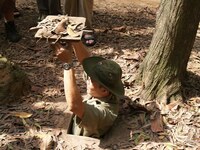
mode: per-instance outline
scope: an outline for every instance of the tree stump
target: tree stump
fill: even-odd
[[[30,82],[25,73],[17,66],[13,63],[9,61],[4,57],[0,55],[0,105],[9,103],[13,101],[17,101],[21,96],[27,94],[30,88]]]

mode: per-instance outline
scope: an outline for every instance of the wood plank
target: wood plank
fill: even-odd
[[[47,39],[52,41],[52,40],[56,41],[54,40],[58,39],[59,35],[53,34],[52,34],[49,32],[47,37],[42,36],[41,33],[43,29],[39,28],[34,37],[38,39]],[[78,27],[81,29],[82,29],[86,26],[85,25],[86,18],[82,17],[77,17],[67,16],[69,20],[69,22],[72,22],[76,24],[82,24]],[[64,35],[59,39],[63,41],[70,40],[81,40],[82,34],[83,34],[83,30],[79,30],[81,31],[77,31],[76,34],[80,35],[76,37],[68,35]],[[41,21],[45,22],[47,20],[59,19],[63,17],[67,17],[63,15],[49,15],[43,20]],[[50,31],[48,28],[47,31]],[[52,22],[52,26],[54,26],[53,24]]]

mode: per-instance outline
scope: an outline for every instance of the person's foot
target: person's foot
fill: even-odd
[[[10,21],[6,23],[5,24],[6,38],[11,42],[18,42],[21,38],[21,37],[18,33],[16,29],[16,27],[14,23],[14,21]]]
[[[96,40],[95,35],[93,30],[85,30],[84,32],[83,30],[83,34],[82,39],[83,43],[87,46],[94,46],[96,44]]]

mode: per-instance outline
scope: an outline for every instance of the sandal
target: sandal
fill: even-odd
[[[96,39],[94,33],[94,31],[92,30],[84,30],[82,38],[83,43],[87,46],[94,46],[96,43]]]

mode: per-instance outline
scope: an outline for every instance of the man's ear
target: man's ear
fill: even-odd
[[[104,95],[108,95],[110,93],[106,88],[102,87],[101,86],[101,90]]]

